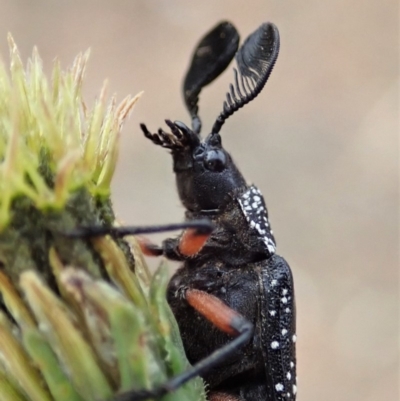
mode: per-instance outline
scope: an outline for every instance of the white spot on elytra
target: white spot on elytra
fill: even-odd
[[[297,337],[295,333],[292,337],[293,344],[294,343],[296,343],[297,339]]]
[[[288,330],[286,329],[282,329],[281,333],[282,333],[283,336],[287,334]]]
[[[274,349],[278,349],[279,347],[279,343],[278,341],[275,341],[271,342],[271,348]]]
[[[281,300],[282,303],[285,304],[289,301],[288,300],[287,297],[282,297]]]
[[[282,291],[282,295],[286,295],[288,293],[288,289],[283,289]]]
[[[289,372],[288,371],[286,376],[288,380],[291,380],[291,373]]]
[[[295,385],[293,385],[293,390],[292,391],[294,395],[297,393],[297,386]]]
[[[287,313],[291,312],[290,311],[290,308],[286,308],[285,311]]]
[[[274,310],[273,310],[269,311],[269,312],[271,316],[275,316],[276,315],[276,311]]]
[[[274,278],[271,282],[271,286],[276,286],[277,284],[277,280],[275,279]]]
[[[283,391],[284,387],[282,383],[279,383],[275,385],[275,387],[276,391],[280,392]]]
[[[292,360],[290,363],[290,367],[293,368],[294,367],[294,363]]]

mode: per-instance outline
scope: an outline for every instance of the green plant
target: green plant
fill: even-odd
[[[4,65],[0,65],[0,373],[0,401],[30,400],[35,401],[89,401],[110,399],[114,394],[131,389],[149,389],[188,368],[177,325],[164,298],[168,275],[164,264],[152,278],[134,239],[116,240],[109,237],[96,238],[90,241],[66,238],[63,233],[79,225],[93,225],[108,226],[116,224],[110,196],[110,184],[118,156],[118,139],[123,123],[139,96],[125,98],[117,107],[115,97],[106,103],[106,84],[92,108],[86,106],[82,98],[82,84],[89,53],[79,55],[69,70],[63,72],[58,62],[54,65],[51,83],[45,76],[36,49],[25,70],[13,39],[9,36],[11,66],[10,75]],[[199,379],[190,382],[175,393],[164,398],[184,401],[205,399],[203,382]]]

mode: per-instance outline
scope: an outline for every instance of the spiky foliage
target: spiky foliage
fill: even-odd
[[[150,389],[187,368],[187,364],[176,324],[165,300],[166,272],[163,266],[152,278],[133,239],[128,242],[105,237],[86,241],[66,238],[63,233],[79,225],[113,225],[115,220],[110,199],[110,184],[117,160],[119,135],[123,122],[139,97],[126,97],[118,107],[114,98],[106,103],[106,85],[90,110],[82,100],[81,90],[88,54],[79,55],[70,69],[64,72],[56,61],[51,82],[46,79],[36,49],[25,70],[16,46],[10,35],[11,74],[2,63],[0,69],[0,377],[0,401],[94,401],[111,399],[114,394],[131,389]],[[198,401],[205,398],[201,380],[195,380],[165,399]]]

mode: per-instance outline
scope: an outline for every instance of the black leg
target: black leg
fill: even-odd
[[[136,226],[114,227],[102,227],[98,226],[86,227],[81,227],[61,233],[64,235],[71,238],[88,238],[109,235],[116,237],[121,237],[129,235],[135,235],[155,233],[178,230],[190,228],[195,229],[198,234],[208,234],[212,232],[213,226],[211,222],[207,220],[195,220],[187,222],[172,224],[149,226]]]

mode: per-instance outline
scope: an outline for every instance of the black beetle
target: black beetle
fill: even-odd
[[[275,241],[268,219],[267,209],[260,191],[253,185],[248,185],[222,145],[219,131],[227,118],[259,94],[269,77],[279,52],[279,33],[274,24],[265,23],[249,36],[238,51],[239,35],[231,22],[221,22],[198,43],[184,83],[184,99],[192,119],[192,130],[181,122],[165,121],[172,133],[161,130],[153,134],[142,123],[141,127],[146,137],[156,144],[171,150],[179,195],[186,210],[186,221],[210,218],[215,228],[203,246],[193,255],[183,255],[180,249],[183,237],[166,240],[159,252],[172,259],[183,261],[183,265],[171,279],[168,289],[168,301],[178,322],[188,359],[207,382],[211,399],[240,399],[248,401],[275,400],[296,400],[295,313],[294,287],[290,268],[284,259],[275,253]],[[201,123],[198,114],[198,97],[201,89],[224,71],[235,55],[238,68],[234,70],[235,84],[231,86],[222,110],[206,140],[200,138]],[[210,321],[216,309],[202,317],[196,309],[203,301],[187,303],[188,293],[192,290],[198,290],[217,298],[244,318],[236,329],[244,341],[238,341],[237,349],[224,354],[223,350],[232,345],[232,336],[215,327],[218,323]],[[224,355],[216,365],[210,356],[214,351]],[[250,336],[245,322],[251,323]],[[203,365],[201,372],[196,366],[200,361]]]
[[[185,102],[192,119],[192,129],[181,122],[165,120],[171,132],[160,129],[153,134],[142,124],[143,133],[154,143],[171,151],[179,196],[186,210],[186,224],[193,223],[192,229],[187,229],[179,238],[165,240],[160,248],[143,242],[142,247],[147,254],[160,255],[183,262],[169,283],[167,297],[180,329],[187,356],[194,368],[154,390],[121,394],[115,399],[130,401],[157,398],[173,390],[196,375],[202,376],[208,386],[208,398],[213,401],[279,401],[296,399],[295,310],[294,287],[290,268],[284,259],[275,253],[276,243],[269,223],[267,209],[262,195],[255,185],[248,185],[229,154],[223,147],[219,131],[227,118],[254,98],[260,93],[269,77],[279,53],[279,32],[273,23],[265,23],[249,36],[238,51],[239,36],[234,26],[228,22],[221,22],[202,38],[196,49],[183,86]],[[238,69],[234,69],[234,85],[231,85],[223,109],[206,139],[200,139],[201,122],[198,113],[198,97],[202,88],[210,83],[226,69],[235,55]],[[116,229],[113,235],[127,235],[130,230]],[[210,224],[200,222],[208,218],[214,228],[210,235]]]

